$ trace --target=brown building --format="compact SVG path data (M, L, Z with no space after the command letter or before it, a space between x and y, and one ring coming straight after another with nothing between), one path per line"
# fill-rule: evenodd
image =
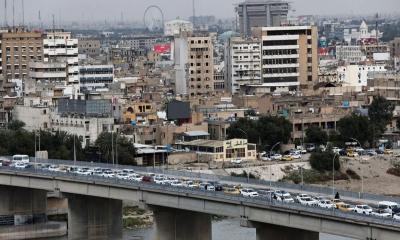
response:
M0 33L2 58L2 72L4 76L6 81L12 79L23 79L28 78L29 70L29 62L37 60L38 61L42 61L43 57L43 38L41 32L28 32L21 28L15 28L11 29L7 32Z
M391 57L400 57L400 37L396 37L395 39L391 41L389 45L391 54Z
M367 60L373 61L374 59L374 53L386 53L390 52L389 47L388 45L384 44L379 45L373 44L371 45L365 45L362 47L362 51L365 53Z
M89 56L96 56L100 55L101 45L100 40L96 39L82 38L80 40L79 38L78 44L79 54L85 54Z
M193 97L199 95L212 95L214 91L214 68L213 45L212 40L210 36L194 36L188 38L188 64L189 64L187 77L188 75L188 90L189 96Z
M318 80L318 54L317 50L318 44L317 27L313 26L283 26L281 27L264 27L259 29L255 29L255 32L259 31L258 34L261 34L262 42L262 86L270 88L270 92L291 91L306 89L312 87Z

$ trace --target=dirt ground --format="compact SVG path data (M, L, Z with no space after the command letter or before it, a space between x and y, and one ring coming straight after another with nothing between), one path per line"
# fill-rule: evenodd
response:
M344 172L349 168L355 171L359 175L364 177L363 184L364 192L372 193L376 194L395 195L400 196L400 178L386 173L386 172L391 166L391 161L396 160L394 159L400 160L400 158L391 156L387 156L365 157L363 156L361 161L357 158L348 158L342 160L343 165L342 166ZM350 180L346 181L337 181L335 185L338 188L357 192L361 192L362 186L362 180Z

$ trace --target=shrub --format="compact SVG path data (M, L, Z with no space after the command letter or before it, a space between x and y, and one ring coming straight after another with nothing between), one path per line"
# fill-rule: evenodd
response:
M310 159L310 163L313 169L320 171L332 171L333 158L335 157L334 165L334 169L337 171L340 170L340 163L339 156L335 156L333 152L329 151L324 151L326 152L315 152L311 154Z
M349 168L346 170L346 174L352 179L356 180L360 180L361 178L355 171Z

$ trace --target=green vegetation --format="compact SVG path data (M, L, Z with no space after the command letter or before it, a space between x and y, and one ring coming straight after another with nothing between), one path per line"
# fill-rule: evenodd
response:
M35 156L35 137L36 139L36 149L39 149L48 151L48 157L52 159L59 159L70 160L74 158L74 143L75 141L76 156L78 161L84 161L99 160L103 162L111 162L112 157L111 154L111 133L104 133L99 136L94 146L83 149L81 148L83 139L77 136L71 135L64 132L52 132L43 130L34 132L30 132L24 129L25 123L18 121L13 121L8 124L7 129L0 130L0 139L4 140L0 142L0 155L7 156L18 154L25 154L31 156ZM119 136L118 139L116 133L114 136L114 148L117 142L118 156L120 164L134 164L135 149L131 141L124 137ZM94 157L89 155L94 151ZM39 135L40 137L40 147L39 144Z
M356 180L361 180L361 177L353 170L349 168L349 169L346 170L346 173L351 179Z
M392 175L400 177L400 161L396 161L392 163L393 166L387 170L387 173Z
M227 130L227 134L229 139L238 138L248 138L250 143L258 144L260 149L268 149L278 142L284 143L288 143L291 137L292 125L289 121L282 117L262 117L257 121L243 118L232 124Z
M326 132L321 129L320 127L316 126L312 126L306 129L306 142L309 143L313 143L317 145L317 146L324 145L326 144L328 140L328 136Z
M332 172L322 172L310 169L303 169L301 174L301 170L291 172L283 178L283 181L288 181L292 182L296 184L300 184L302 180L302 176L303 176L304 185L305 184L313 184L325 182L330 181L332 181ZM337 171L335 173L335 180L347 180L349 179L347 175Z
M310 163L313 169L314 169L321 172L326 171L332 171L333 167L332 165L334 164L334 170L339 171L341 167L339 156L335 155L332 151L326 151L324 152L315 152L311 154L310 159Z
M236 173L232 172L231 175L233 177L240 177L254 179L258 179L258 177L252 173L250 173L248 174L244 169L243 172L238 174L239 173Z

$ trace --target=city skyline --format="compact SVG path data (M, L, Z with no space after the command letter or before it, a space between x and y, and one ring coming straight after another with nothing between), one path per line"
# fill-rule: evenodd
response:
M96 0L97 11L87 11L93 7L93 0L82 1L72 0L65 1L65 0L52 1L48 0L38 0L34 1L24 1L25 9L24 19L25 23L33 22L37 22L39 18L39 10L43 22L51 23L53 13L57 22L68 22L75 21L80 22L105 21L141 21L146 8L151 5L158 5L163 11L165 16L165 20L169 20L178 18L185 19L192 15L192 1L186 0L168 0L170 1L157 0L142 2L135 0L119 0L115 1L101 0ZM292 10L288 15L305 15L318 13L320 15L358 15L362 14L366 15L378 12L382 14L395 13L394 9L398 6L398 0L383 0L378 2L371 0L357 0L349 1L341 0L337 1L303 0L292 0ZM243 0L220 0L216 1L206 0L196 1L196 15L214 15L218 18L234 18L234 5ZM22 0L14 0L15 7L14 20L15 25L21 24L23 20L22 13ZM12 7L13 1L7 0L7 22L10 26L13 21L13 12ZM4 0L1 0L1 10L3 16L4 14ZM345 3L347 4L345 10L341 7ZM0 21L4 24L4 16ZM177 5L182 6L179 8L173 7ZM209 8L212 3L214 7Z

